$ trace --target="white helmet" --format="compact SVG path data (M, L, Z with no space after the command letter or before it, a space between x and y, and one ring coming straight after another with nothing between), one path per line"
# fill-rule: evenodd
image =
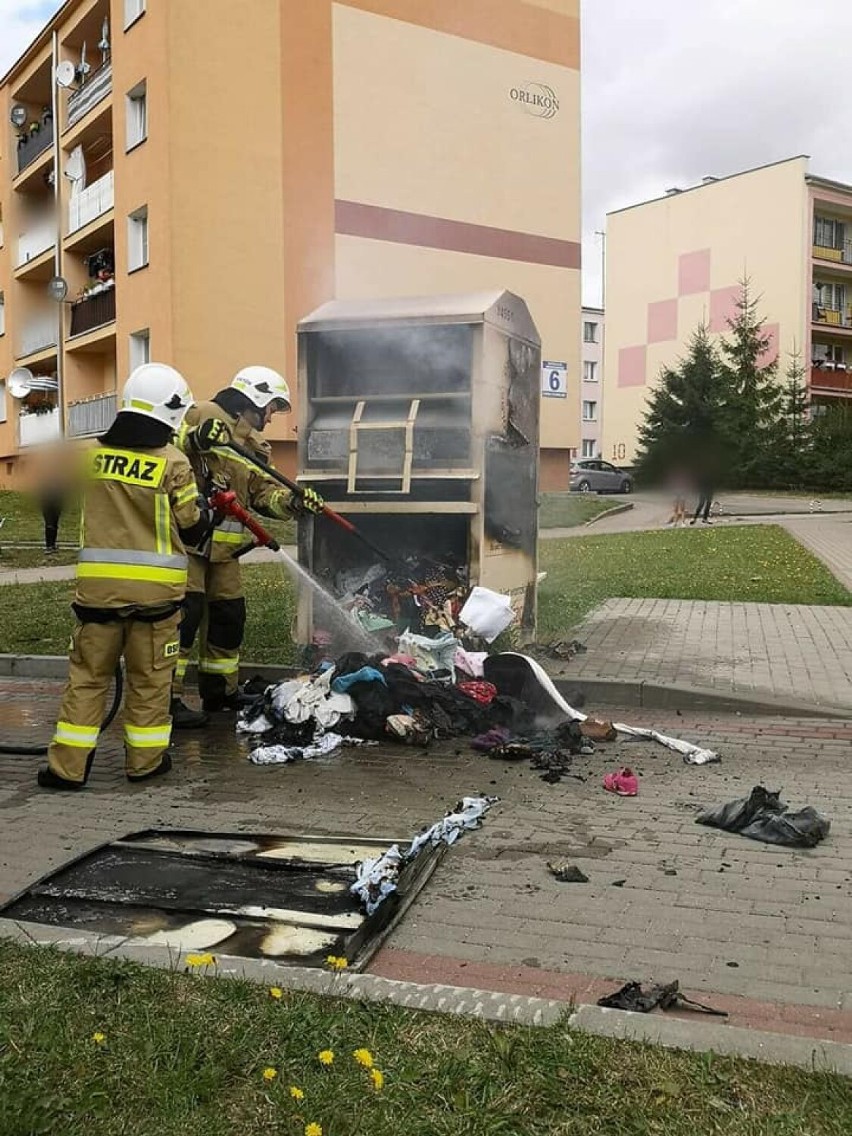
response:
M182 375L169 365L157 363L146 363L136 368L129 377L123 389L119 412L133 412L160 421L177 431L194 400L187 384Z
M289 385L281 374L266 366L248 366L242 368L232 380L231 387L237 390L252 402L261 411L274 401L282 403L281 409L289 410L291 406Z

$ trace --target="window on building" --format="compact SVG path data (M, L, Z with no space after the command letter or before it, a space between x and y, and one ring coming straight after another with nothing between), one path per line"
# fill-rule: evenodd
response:
M584 361L583 368L583 376L584 382L597 382L597 367L598 365L596 361Z
M583 326L583 340L587 343L598 343L598 338L597 333L598 325L596 322L586 321Z
M593 458L595 455L595 450L596 444L594 439L582 439L582 445L581 454L582 458Z
M0 291L0 337L5 333L5 301L4 294Z
M814 220L814 245L822 248L843 249L844 231L845 227L843 223L834 219L816 216Z
M583 401L582 406L582 415L583 421L591 422L597 420L597 401Z
M125 30L141 16L145 12L146 4L146 0L124 0L124 24Z
M132 272L148 264L148 210L146 205L128 216L128 271Z
M145 140L147 136L147 97L146 82L143 80L132 89L126 96L126 150L130 150Z
M814 283L813 299L817 307L829 310L845 312L847 291L843 283L823 281Z
M131 371L144 364L150 362L150 332L148 328L129 334L129 363Z
M6 390L6 384L5 380L0 380L0 423L7 421Z

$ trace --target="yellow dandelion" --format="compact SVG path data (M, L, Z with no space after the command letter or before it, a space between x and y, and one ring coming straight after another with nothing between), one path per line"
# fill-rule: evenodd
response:
M373 1058L368 1049L361 1048L354 1051L353 1056L356 1063L367 1069L371 1069L373 1066Z
M268 1082L272 1082L279 1075L276 1069L272 1067L266 1067L263 1071L262 1075L264 1080Z
M348 968L348 960L344 957L329 955L326 959L326 966L333 971L341 971Z
M291 1086L289 1089L289 1093L292 1099L298 1102L299 1101L303 1100L305 1095L303 1090L296 1086Z
M320 1124L311 1122L304 1129L305 1136L323 1136L323 1130Z
M318 1059L321 1064L325 1066L330 1066L334 1060L334 1052L331 1050L323 1050L318 1053Z
M211 965L215 965L215 957L209 952L203 953L191 953L186 955L185 960L187 966L194 968L198 968Z
M281 988L275 987L269 988L269 993L272 998L276 1000L280 1000L283 996L283 992Z
M377 1091L381 1091L384 1086L384 1074L379 1070L373 1067L370 1071L370 1075L374 1089Z
M99 1045L103 1045L106 1041L106 1035L101 1032L95 1032L92 1036L92 1040L95 1044Z

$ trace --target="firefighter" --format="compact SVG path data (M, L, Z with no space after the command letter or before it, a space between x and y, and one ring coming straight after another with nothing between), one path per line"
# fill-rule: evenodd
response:
M46 765L38 770L38 784L47 789L82 790L90 772L112 676L123 655L127 669L124 732L126 777L136 783L168 772L172 762L167 752L171 731L169 712L171 679L179 651L179 614L185 593L188 565L185 544L203 540L212 522L197 489L192 469L185 455L170 443L193 400L184 378L170 366L150 362L135 369L126 382L117 416L106 433L84 452L83 514L73 609L77 618L70 649L69 676Z
M233 557L251 538L242 525L231 518L219 519L202 554L191 554L184 621L181 626L180 655L177 665L171 711L175 729L205 726L210 712L239 708L238 673L246 616L239 560ZM232 489L242 505L271 518L284 518L304 511L320 513L325 502L311 489L294 496L222 444L206 450L206 442L214 422L224 423L233 440L269 464L271 448L261 435L275 413L291 410L289 386L281 374L265 366L246 366L237 373L229 387L218 392L211 401L199 403L188 412L178 442L190 458L199 484L214 484ZM182 700L188 656L206 614L199 650L199 687L204 712L192 710Z

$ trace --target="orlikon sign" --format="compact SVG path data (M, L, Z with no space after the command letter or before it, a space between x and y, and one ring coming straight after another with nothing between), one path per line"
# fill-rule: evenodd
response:
M511 88L509 92L510 99L519 106L521 110L530 115L546 119L553 119L559 110L559 103L557 95L551 87L544 84L529 81Z

